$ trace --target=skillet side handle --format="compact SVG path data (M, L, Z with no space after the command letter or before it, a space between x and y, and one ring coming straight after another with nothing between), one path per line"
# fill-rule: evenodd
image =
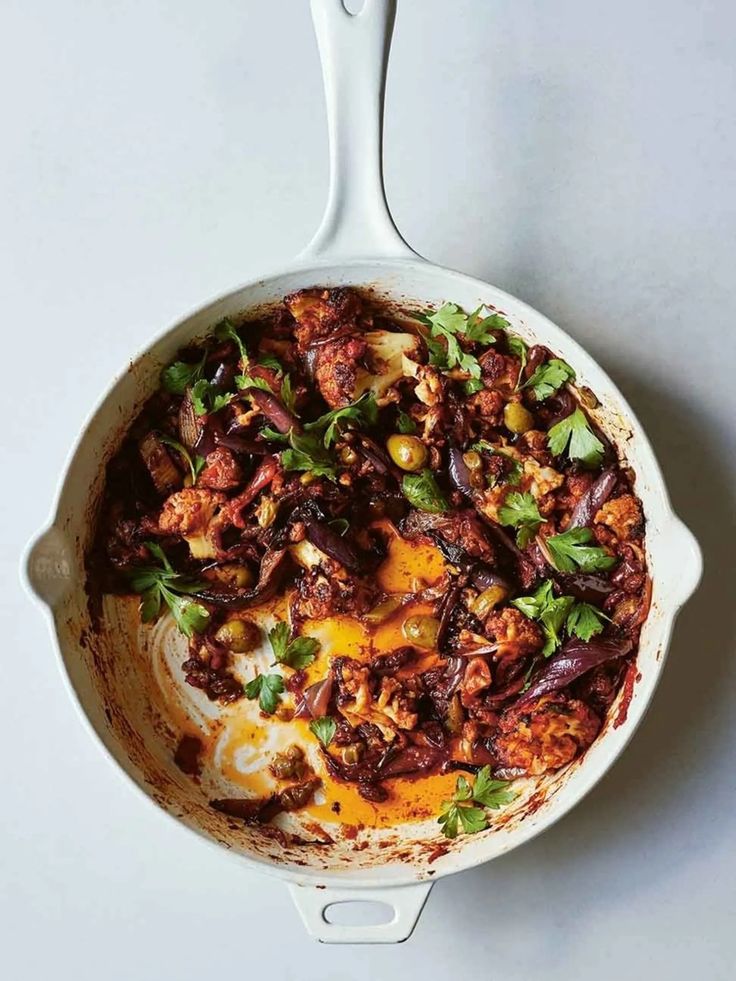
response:
M303 260L323 260L365 258L418 258L396 230L385 198L382 164L382 133L385 78L397 0L365 0L362 10L354 15L345 10L342 0L311 0L311 10L321 58L326 100L330 156L330 180L327 205L320 228L299 258Z
M312 886L290 885L290 892L309 935L322 943L333 944L390 944L403 942L411 936L432 887L433 882L420 882L410 885L385 888L364 889L319 888ZM326 910L333 905L349 904L353 902L376 902L393 908L393 916L387 923L368 925L346 925L329 922L325 917Z

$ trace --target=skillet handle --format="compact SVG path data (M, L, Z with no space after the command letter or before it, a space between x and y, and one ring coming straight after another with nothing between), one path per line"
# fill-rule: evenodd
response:
M330 180L327 205L321 226L299 259L418 258L396 230L386 202L382 166L382 133L385 78L397 0L365 0L361 11L353 16L344 6L342 0L311 0L311 10L321 58L326 99L330 155Z
M407 940L413 931L432 887L433 882L418 882L410 885L381 888L320 888L309 885L304 886L293 884L288 887L309 935L323 943L336 944L380 944L399 943ZM362 902L378 903L393 908L393 917L385 923L366 925L348 925L331 922L324 916L329 907Z

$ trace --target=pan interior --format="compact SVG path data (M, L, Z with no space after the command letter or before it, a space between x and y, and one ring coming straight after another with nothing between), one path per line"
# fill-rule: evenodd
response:
M302 268L255 282L207 305L165 333L123 373L95 412L76 449L61 492L55 527L61 530L64 568L63 589L54 610L64 663L82 710L116 762L151 799L194 831L275 873L312 880L331 875L368 885L375 881L402 882L451 872L498 855L538 832L571 807L608 767L627 740L654 687L672 618L662 604L673 586L666 533L672 518L650 447L613 384L577 344L533 309L488 285L420 261L376 261ZM582 760L550 775L522 782L520 797L497 817L489 831L447 842L432 815L421 822L382 828L368 828L346 836L344 827L291 814L278 817L276 824L295 832L308 843L295 845L277 835L268 836L211 810L207 800L226 791L221 772L204 773L199 784L183 774L172 762L176 741L185 721L213 721L218 710L212 703L178 698L175 665L183 656L181 641L163 622L153 628L139 626L135 600L107 597L99 623L90 616L85 587L84 554L91 535L106 464L145 398L157 387L159 371L183 345L199 337L224 316L247 317L300 287L354 285L390 303L420 307L451 301L471 310L483 303L502 312L526 341L544 343L572 364L582 385L591 386L601 401L594 415L603 429L620 448L637 475L636 487L648 518L648 558L654 581L653 609L642 633L639 657L640 676L625 724L615 727L616 703L601 735Z

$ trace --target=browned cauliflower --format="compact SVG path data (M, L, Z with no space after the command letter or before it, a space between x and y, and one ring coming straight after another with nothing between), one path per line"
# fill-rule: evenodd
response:
M232 489L242 482L242 470L230 449L219 447L206 456L206 464L197 481L198 486L222 491Z
M507 607L491 614L485 622L485 629L487 636L499 644L498 657L507 656L518 657L534 654L541 650L544 640L542 632L538 625L526 617L518 609Z
M595 515L595 522L606 526L611 529L618 539L622 541L640 537L643 531L643 517L640 505L637 499L631 494L626 494L606 502Z
M399 730L409 730L414 728L418 723L417 694L412 688L393 677L385 676L381 678L377 694L372 691L372 673L370 667L350 659L342 659L340 668L342 697L338 701L339 710L353 727L369 722L377 726L386 741L391 743Z
M468 661L460 687L462 705L468 707L476 701L480 692L488 688L492 682L491 672L488 664L483 657L472 657Z
M314 375L321 394L327 404L334 409L354 402L359 372L366 370L360 366L367 347L366 342L362 337L348 336L321 345L317 348L314 363Z
M358 295L350 289L339 288L335 289L304 289L287 296L283 301L297 323L294 333L297 341L299 352L303 354L313 341L328 337L340 330L355 330L362 305Z
M211 535L211 524L219 507L225 500L224 494L201 488L187 488L173 494L166 500L159 518L159 527L162 533L181 536L188 542L192 556L198 559L213 558L217 555Z
M557 694L544 696L526 706L504 712L499 721L498 733L494 742L499 762L506 767L523 770L530 775L538 775L564 766L593 742L597 735L601 725L599 717L582 701Z

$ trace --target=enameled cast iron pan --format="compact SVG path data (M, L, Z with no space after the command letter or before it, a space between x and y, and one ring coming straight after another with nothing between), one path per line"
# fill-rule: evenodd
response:
M253 281L207 304L160 335L116 379L85 424L62 479L51 523L29 548L26 565L29 583L48 611L70 692L97 738L135 786L181 824L222 845L247 868L274 874L287 881L309 932L325 942L397 942L410 935L434 879L488 861L533 837L568 811L600 779L626 745L643 716L661 672L675 615L696 587L701 573L701 555L693 536L673 513L657 461L640 423L604 371L564 332L523 302L490 285L427 262L408 247L395 228L386 205L382 181L381 136L384 79L396 0L367 0L359 15L350 15L339 0L312 0L311 5L323 65L330 135L331 182L326 213L314 240L288 269ZM647 520L647 558L653 581L652 609L642 633L638 661L640 674L623 725L610 722L582 759L535 782L504 815L504 822L481 834L458 837L444 854L428 862L438 844L447 845L435 821L371 831L365 849L355 852L349 841L339 840L331 848L288 848L247 828L235 828L207 805L208 794L173 766L172 732L151 709L150 681L175 643L139 626L130 613L130 602L109 598L101 626L90 619L85 588L84 551L91 537L106 462L146 397L157 388L160 369L185 345L223 318L248 312L298 289L315 285L366 287L393 301L423 306L453 302L472 310L482 304L501 310L525 341L547 346L575 367L580 384L591 387L601 400L594 419L621 450L633 471ZM328 923L322 914L331 903L375 898L394 907L393 920L378 926L349 927Z

